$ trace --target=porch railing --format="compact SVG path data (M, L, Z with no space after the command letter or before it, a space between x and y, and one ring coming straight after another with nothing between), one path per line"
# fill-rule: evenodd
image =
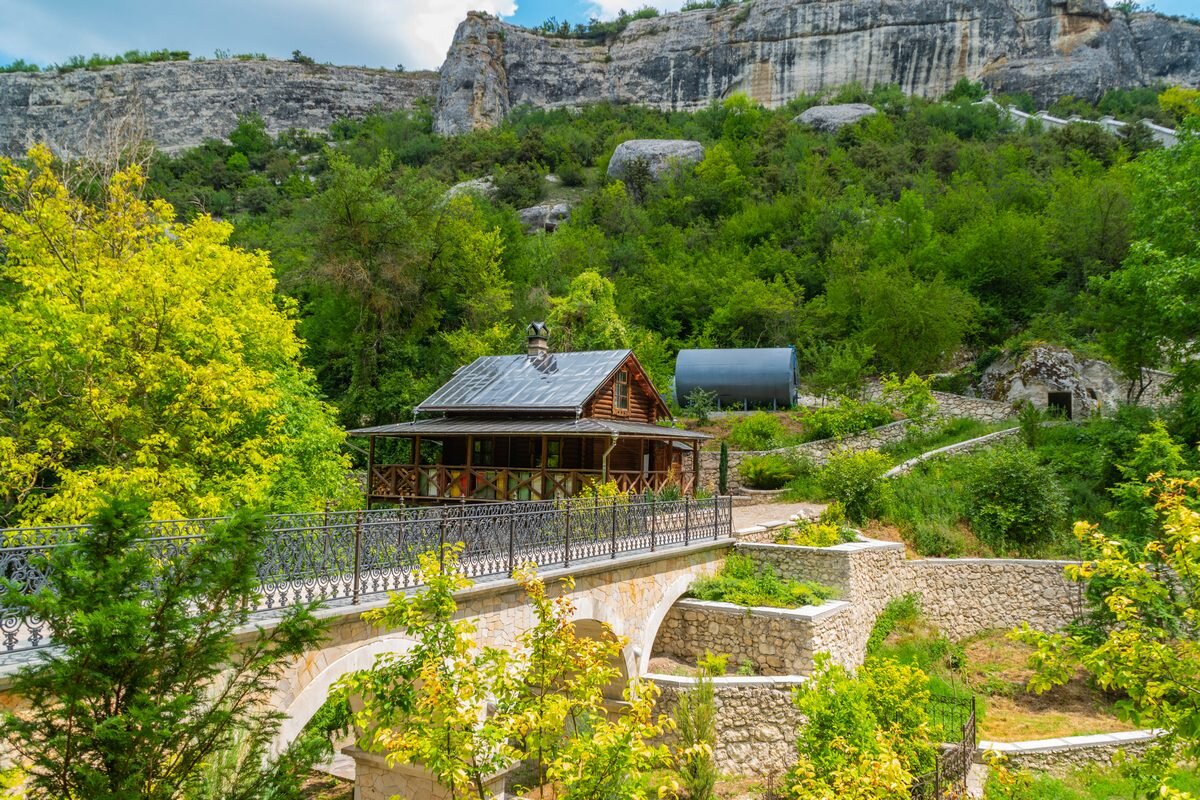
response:
M532 563L545 570L629 554L681 547L695 542L731 536L733 503L729 497L698 499L687 497L672 501L632 501L575 498L553 501L477 504L268 516L268 536L258 571L258 612L315 601L356 605L364 596L420 586L417 557L449 543L462 542L461 569L473 580L508 577L518 565ZM88 534L86 525L0 530L0 575L32 593L48 583L46 555ZM142 543L159 560L170 564L222 518L151 522ZM43 620L0 609L0 651L34 650L51 643Z
M432 465L406 465L389 464L374 466L371 477L371 496L378 499L438 499L494 501L544 500L577 496L588 486L603 482L605 476L599 471L577 470L553 470ZM674 470L660 471L608 471L608 480L615 482L620 491L637 495L660 491L669 486L677 486L682 494L692 494L693 476L689 473L682 474Z

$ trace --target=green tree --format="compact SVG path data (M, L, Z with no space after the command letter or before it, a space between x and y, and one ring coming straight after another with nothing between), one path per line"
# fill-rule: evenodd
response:
M266 757L283 715L271 706L284 669L323 640L323 628L306 605L287 611L275 626L238 643L233 634L248 625L258 594L257 568L266 536L261 518L244 511L173 554L162 554L149 540L145 502L113 500L95 514L88 534L52 548L43 565L49 577L46 586L30 595L19 582L0 580L0 609L19 618L31 616L44 620L55 647L16 674L11 691L26 700L29 708L0 716L0 732L27 765L30 797L94 800L187 798L201 784L207 762L236 747L245 753L227 780L227 798L299 798L299 781L313 762L293 753L273 762Z
M681 780L688 800L711 800L719 774L713 753L717 737L715 692L712 679L725 674L728 655L715 655L707 651L698 661L695 687L680 694L674 714L681 752L680 766Z
M558 349L566 351L608 350L629 347L629 335L626 325L617 308L614 283L595 272L589 270L581 273L572 280L566 296L552 299L548 323Z
M968 515L973 530L987 545L1000 552L1029 550L1053 540L1059 533L1066 514L1066 495L1059 480L1051 468L1040 463L1035 453L1024 446L1001 446L985 452L978 458L967 482L966 491L971 500Z
M314 509L347 495L346 460L338 453L343 436L299 361L303 345L295 333L294 305L274 295L275 281L266 255L229 247L230 225L201 216L189 224L178 224L168 203L141 198L143 179L136 167L114 175L99 206L70 193L54 173L50 151L39 147L30 151L30 168L0 160L4 192L0 216L5 252L0 271L5 284L0 300L0 438L0 516L9 522L78 521L93 513L103 493L132 488L150 501L154 517L210 516L242 503L287 510Z

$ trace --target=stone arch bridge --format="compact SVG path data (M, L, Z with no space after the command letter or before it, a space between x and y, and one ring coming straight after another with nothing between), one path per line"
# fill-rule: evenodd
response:
M474 620L480 644L506 647L535 622L523 589L508 577L517 565L533 562L549 586L558 588L558 578L573 576L575 617L584 635L599 635L606 628L627 640L620 667L624 679L645 673L659 624L695 578L718 570L732 544L732 502L729 497L698 500L688 497L673 501L570 500L276 516L268 519L269 537L260 572L260 604L249 629L236 635L250 637L258 627L269 629L289 606L320 599L329 632L323 644L288 667L279 684L273 705L286 715L275 747L291 742L326 700L331 686L346 673L371 667L377 654L404 651L414 643L397 631L380 629L362 621L362 612L386 604L389 592L418 590L417 557L448 543L462 542L461 568L476 583L459 594L459 615ZM0 551L0 574L25 582L31 592L47 580L35 557L84 530L61 528L6 531ZM0 620L0 708L18 705L5 677L52 644L40 619L6 617ZM160 549L164 559L204 534L211 521L155 522L147 546Z

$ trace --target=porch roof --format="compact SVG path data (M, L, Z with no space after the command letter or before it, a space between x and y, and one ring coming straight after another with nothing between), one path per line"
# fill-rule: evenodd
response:
M347 431L350 436L363 436L398 437L452 435L543 435L593 437L623 436L678 441L699 441L713 438L705 433L630 421L588 418L539 418L509 419L449 417L377 426Z

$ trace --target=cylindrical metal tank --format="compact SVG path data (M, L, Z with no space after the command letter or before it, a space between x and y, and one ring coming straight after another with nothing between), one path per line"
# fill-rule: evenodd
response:
M748 407L761 406L781 407L795 405L798 381L796 352L793 347L783 348L728 349L701 349L681 350L677 357L673 388L677 404L685 405L687 395L697 387L709 392L715 392L721 406L745 403Z

